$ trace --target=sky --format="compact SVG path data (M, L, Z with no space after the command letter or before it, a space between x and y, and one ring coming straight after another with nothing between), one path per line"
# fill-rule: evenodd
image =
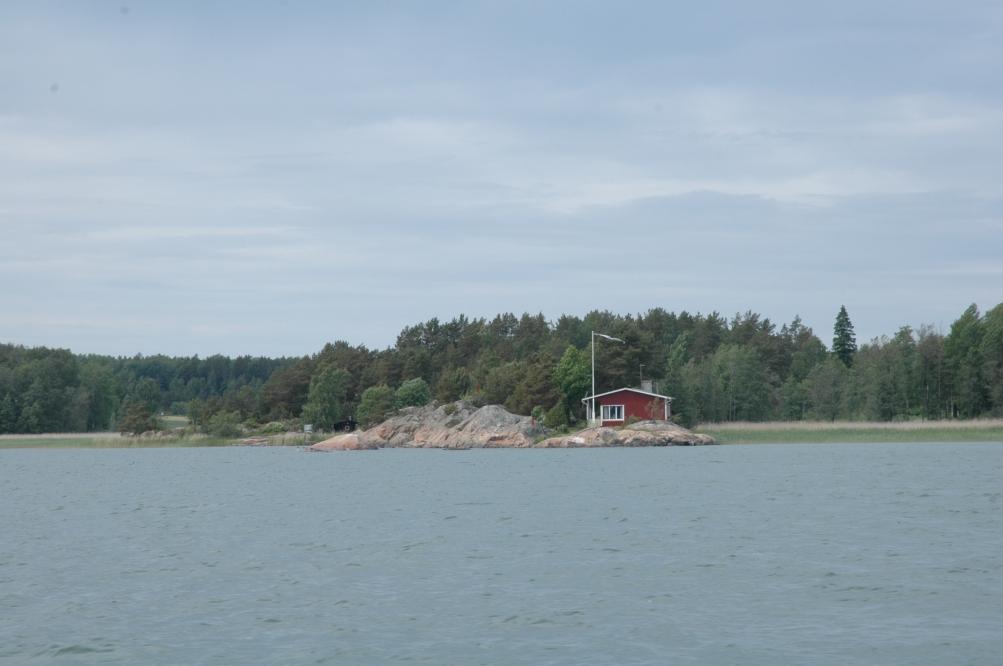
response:
M7 0L0 5L0 341L69 348L84 353L305 355L336 339L379 348L392 345L402 327L432 318L491 317L500 312L585 315L589 310L759 313L779 325L799 315L828 344L839 305L846 305L860 341L929 323L945 332L970 303L986 310L1003 301L1003 9L998 2L491 2L56 2Z

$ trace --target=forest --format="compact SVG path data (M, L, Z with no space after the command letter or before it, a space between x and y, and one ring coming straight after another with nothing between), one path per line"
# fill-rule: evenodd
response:
M961 419L1003 415L1003 307L1003 303L982 314L974 304L966 309L943 335L930 326L902 327L892 335L857 345L849 313L842 307L835 316L830 345L797 318L780 326L751 311L728 319L718 314L671 313L659 307L634 316L594 310L583 317L565 315L552 322L541 315L501 313L492 319L457 317L447 322L435 319L403 328L392 348L372 349L342 341L330 343L314 355L295 358L124 356L78 355L63 349L0 344L0 433L27 433L157 429L159 414L187 415L196 427L219 429L238 424L296 427L309 421L322 430L351 417L368 426L403 406L466 399L478 404L498 403L519 414L533 414L555 428L579 423L585 415L580 400L590 392L590 340L592 330L621 339L622 343L596 338L596 392L640 384L641 378L655 380L659 391L673 397L675 418L685 425L723 421Z

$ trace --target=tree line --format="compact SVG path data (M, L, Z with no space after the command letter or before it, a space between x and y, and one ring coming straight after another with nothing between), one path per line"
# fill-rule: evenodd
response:
M596 346L596 391L639 385L642 378L656 381L660 391L674 397L675 417L686 425L710 421L836 419L869 420L968 418L1003 414L1003 307L1001 303L983 315L974 304L965 310L944 334L927 325L915 330L908 326L858 346L848 311L840 307L829 346L798 318L779 326L752 311L728 319L718 314L672 313L659 308L634 316L594 310L583 317L565 315L552 322L541 315L501 313L492 319L457 317L447 322L435 319L403 328L392 348L374 349L341 341L330 343L314 355L295 358L137 356L130 358L73 354L69 350L0 345L0 434L60 431L141 430L155 428L157 414L185 414L202 429L239 423L265 424L301 420L325 429L352 417L370 425L402 406L467 399L477 404L497 403L518 414L533 414L555 427L578 422L585 416L580 400L591 391L590 344L592 330L620 338L623 344L599 340Z

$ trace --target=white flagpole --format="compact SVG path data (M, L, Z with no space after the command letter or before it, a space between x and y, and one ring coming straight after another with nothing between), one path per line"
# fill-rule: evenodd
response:
M589 412L589 421L590 425L595 419L595 339L596 335L609 340L625 344L624 340L601 333L597 333L593 330L591 333L591 368L592 394L589 403L590 407Z
M594 400L595 392L595 331L592 331L591 340L591 358L592 362L591 371L592 389L591 393L590 406L589 427L594 420L595 408Z

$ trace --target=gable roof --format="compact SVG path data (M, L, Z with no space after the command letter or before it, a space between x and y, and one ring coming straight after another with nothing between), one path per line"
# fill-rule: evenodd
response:
M665 399L670 401L674 399L671 397L630 387L624 387L622 388L606 392L592 396L587 396L581 400L583 403L609 395L624 391L628 391L657 398Z

